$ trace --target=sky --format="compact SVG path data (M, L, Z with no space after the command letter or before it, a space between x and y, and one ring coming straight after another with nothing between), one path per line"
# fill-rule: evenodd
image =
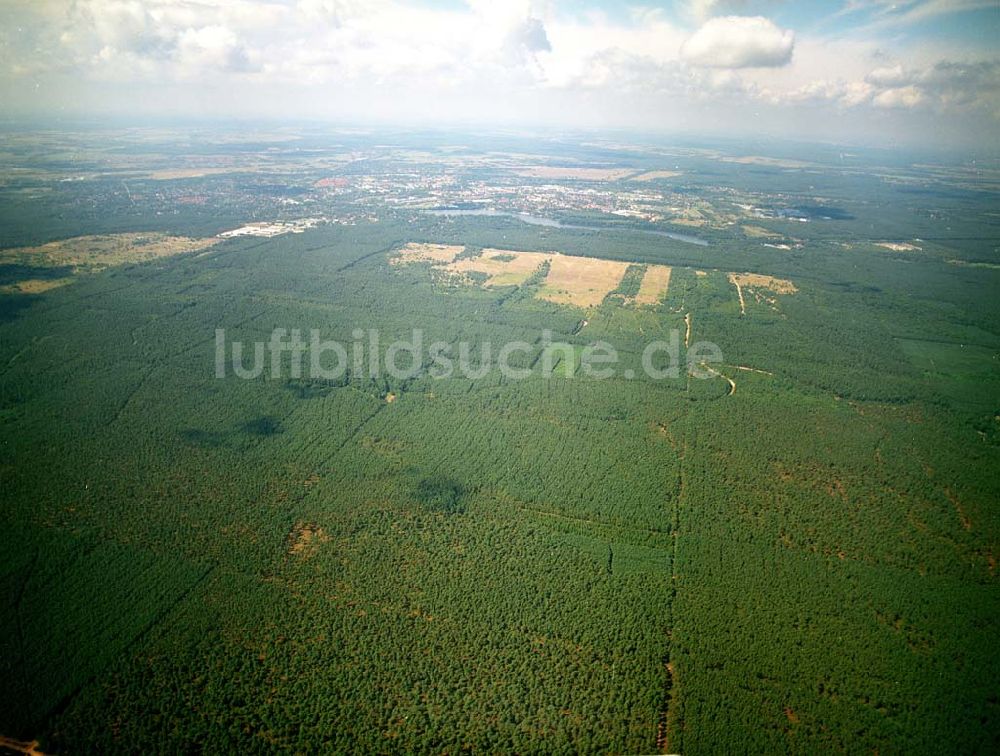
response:
M727 136L767 136L848 144L968 146L1000 153L1000 0L760 0L683 0L629 4L604 0L91 0L0 0L0 113L10 118L93 119L217 118L330 121L338 123L516 128L606 129Z

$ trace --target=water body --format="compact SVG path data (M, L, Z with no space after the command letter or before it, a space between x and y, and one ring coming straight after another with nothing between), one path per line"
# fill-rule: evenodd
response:
M686 243L702 246L709 246L709 242L691 235L652 229L603 227L564 223L559 221L529 214L495 210L491 208L457 209L442 208L423 211L429 214L441 216L497 216L510 217L521 221L527 224L545 227L599 232L614 231L629 231L643 234L668 238Z

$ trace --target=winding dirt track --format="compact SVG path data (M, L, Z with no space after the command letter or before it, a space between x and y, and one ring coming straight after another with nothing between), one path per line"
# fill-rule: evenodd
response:
M723 378L729 383L730 389L726 396L731 396L735 394L736 389L736 385L735 381L710 367L705 363L700 363L700 366L705 370L714 376Z
M742 288L739 282L731 277L732 282L736 287L739 299L741 311L741 317L744 316L746 311L745 306L745 302L743 294Z

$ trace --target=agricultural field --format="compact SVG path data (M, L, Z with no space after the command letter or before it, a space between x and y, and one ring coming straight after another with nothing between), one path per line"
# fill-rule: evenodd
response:
M458 752L577 753L994 752L1000 749L1000 574L1000 225L988 214L999 189L924 160L902 166L876 151L846 158L821 146L747 158L762 145L659 146L469 136L325 133L304 128L240 139L234 134L151 133L12 135L0 195L0 675L0 751L13 741L49 752ZM396 376L354 355L415 337L471 361L446 376L426 350ZM278 331L303 335L301 372L291 349L253 364ZM598 344L617 352L610 377L586 370ZM496 365L497 351L511 343L516 378ZM222 235L246 227L283 233Z

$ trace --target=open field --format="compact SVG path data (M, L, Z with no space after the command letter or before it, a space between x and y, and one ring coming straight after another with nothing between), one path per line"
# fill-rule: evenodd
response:
M550 270L537 297L556 303L573 305L580 307L592 307L601 303L607 294L617 287L628 266L624 263L610 260L557 255L552 258Z
M445 270L461 275L475 272L489 277L483 283L488 286L498 286L521 285L546 262L552 259L554 254L493 249L484 249L479 256L456 261L446 266Z
M592 307L600 304L609 293L616 289L628 267L627 263L595 258L563 255L557 252L532 252L487 248L478 256L458 259L438 267L443 270L470 281L470 273L485 277L481 282L486 286L521 286L546 263L550 266L537 294L538 298L557 303L585 307ZM665 294L670 278L670 267L651 265L644 278L636 302L640 304L654 304ZM448 257L454 258L453 250L462 248L443 245L411 245L404 247L404 254L395 259L397 263L421 260L444 263Z
M646 268L638 294L635 299L635 303L641 305L649 305L656 304L664 298L668 291L672 270L669 266L651 265Z

